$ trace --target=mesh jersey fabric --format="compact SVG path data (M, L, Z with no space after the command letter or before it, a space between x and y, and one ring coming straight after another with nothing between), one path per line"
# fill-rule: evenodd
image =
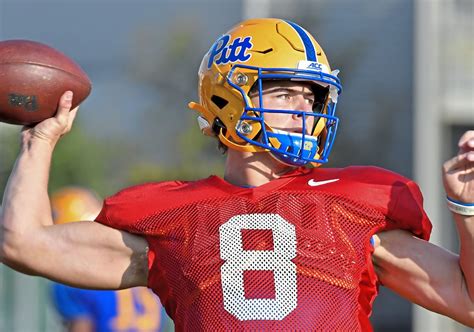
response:
M371 330L369 318L378 287L376 274L372 265L370 238L376 232L393 229L405 229L424 239L429 239L431 224L422 207L422 196L415 183L397 174L375 167L350 167L341 169L298 169L259 187L253 188L236 187L216 176L193 182L177 181L145 184L126 189L107 199L97 221L109 226L145 236L149 244L149 273L148 286L158 294L169 315L174 319L176 330L315 330L364 331Z

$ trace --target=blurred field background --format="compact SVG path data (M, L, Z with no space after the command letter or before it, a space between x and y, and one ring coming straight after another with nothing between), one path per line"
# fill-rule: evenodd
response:
M73 184L91 188L103 196L111 195L123 187L143 182L177 178L194 179L213 174L222 175L224 157L217 151L215 142L201 136L193 113L187 109L187 102L197 99L197 70L202 57L217 37L243 18L262 16L290 19L308 29L323 47L333 68L340 68L344 91L338 105L338 114L342 121L328 167L342 167L353 164L371 164L387 168L419 181L425 197L427 210L435 226L433 240L456 252L457 244L452 225L445 211L439 173L441 162L456 151L455 142L463 131L474 126L474 2L470 0L300 0L286 1L205 0L199 1L167 0L0 0L0 39L29 39L45 43L62 51L77 61L89 75L93 83L93 92L81 107L73 131L61 141L54 156L50 190ZM0 270L0 331L61 331L58 319L49 306L46 279L22 276L1 265ZM414 306L382 287L374 306L373 323L376 331L468 331L464 327ZM0 125L0 193L4 188L18 151L18 126Z

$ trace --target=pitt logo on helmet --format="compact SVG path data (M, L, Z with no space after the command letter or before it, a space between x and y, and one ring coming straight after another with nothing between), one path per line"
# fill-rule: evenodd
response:
M230 35L224 35L216 41L210 50L210 53L208 63L208 69L211 67L214 60L217 65L222 64L226 64L230 62L237 62L235 61L246 62L251 58L251 55L246 52L254 46L251 42L252 37L245 37L243 40L239 37L233 40L233 41L229 46Z

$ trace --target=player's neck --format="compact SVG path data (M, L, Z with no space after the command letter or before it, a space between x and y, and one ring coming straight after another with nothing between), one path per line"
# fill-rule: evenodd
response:
M229 149L226 161L224 179L233 185L245 187L257 187L269 182L292 170L293 168L278 162L267 153L257 153L241 152Z

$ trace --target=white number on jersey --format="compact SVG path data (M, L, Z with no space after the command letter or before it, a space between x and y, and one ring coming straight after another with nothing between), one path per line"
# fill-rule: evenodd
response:
M222 285L224 304L224 308L240 320L281 320L294 310L297 304L297 288L296 265L290 260L296 257L296 238L295 227L277 214L249 214L235 216L220 226L220 257L226 261L221 268ZM243 272L249 270L262 270L273 271L275 290L275 298L269 299L247 299L244 294L244 281ZM273 250L243 250L242 229L251 230L271 230L273 235Z

